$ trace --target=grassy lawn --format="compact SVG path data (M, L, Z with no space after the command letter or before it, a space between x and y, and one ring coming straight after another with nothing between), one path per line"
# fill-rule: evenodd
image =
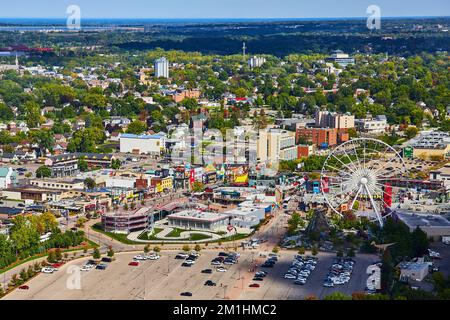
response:
M92 229L105 235L116 240L125 244L140 244L142 243L130 240L127 238L127 234L121 234L109 232L104 231L102 228L101 223L97 223L92 226Z
M147 235L149 234L145 231L138 236L138 239L143 240L161 240L157 238L156 239L156 235L162 231L164 229L160 228L155 228L154 227L153 232L150 236Z
M190 236L189 240L193 241L197 241L206 239L210 239L212 237L204 234L194 233L193 232Z
M238 234L232 235L228 237L223 238L219 240L214 241L216 242L220 242L218 241L224 242L235 241L243 239L251 236L253 234L251 233L249 234Z
M180 237L180 234L185 231L187 231L187 230L176 228L174 228L171 232L167 234L167 237Z

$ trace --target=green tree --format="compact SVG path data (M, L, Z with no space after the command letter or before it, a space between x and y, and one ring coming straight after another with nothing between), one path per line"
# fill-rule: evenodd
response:
M55 216L50 212L46 211L47 212L44 212L38 216L38 223L41 225L43 230L39 233L53 232L55 232L58 230L58 226L59 224Z
M47 260L49 263L53 263L57 261L56 257L55 250L50 250L48 253Z
M352 300L352 297L344 294L340 292L337 291L332 293L331 294L324 297L323 300Z
M82 158L79 158L78 161L78 168L79 168L81 172L85 172L88 171L88 164L86 160Z
M419 133L419 129L418 128L413 126L409 126L405 131L405 135L408 139L412 139L413 138Z
M31 128L35 128L39 126L43 121L43 119L41 115L41 110L39 104L33 101L28 101L24 103L26 122L28 127Z
M155 253L159 253L161 250L162 249L158 246L155 246L153 249L153 250Z
M60 248L56 248L55 251L55 257L56 261L61 261L62 259L62 253Z
M202 192L205 188L204 184L201 182L195 181L192 185L192 192Z
M101 258L100 252L98 248L94 248L93 254L93 258L97 260Z
M45 150L51 150L53 147L55 142L53 132L49 130L34 130L29 133L29 137L30 137L33 143L35 143L39 146L40 154L40 155L45 156Z
M20 278L21 281L23 282L27 281L29 277L28 278L28 274L26 270L27 269L22 269L19 274Z
M426 233L423 231L417 226L415 230L412 232L411 236L412 244L413 256L421 256L427 253L429 246L429 241Z
M96 183L94 179L89 177L84 180L84 185L87 190L91 190L95 189L96 185Z
M51 177L52 173L51 169L47 166L41 166L36 170L36 174L35 172L37 178L47 178Z
M111 258L113 257L115 253L112 247L113 246L109 246L108 253L107 251L107 256Z
M144 122L137 120L135 120L128 125L127 130L126 132L132 134L141 134L147 130L147 126Z
M186 244L184 246L183 244L182 250L186 252L190 251L190 246Z
M298 228L301 221L300 213L294 212L291 217L288 221L288 229L287 229L289 234L293 234Z
M112 169L116 170L120 169L121 165L121 163L120 159L112 159L111 166Z

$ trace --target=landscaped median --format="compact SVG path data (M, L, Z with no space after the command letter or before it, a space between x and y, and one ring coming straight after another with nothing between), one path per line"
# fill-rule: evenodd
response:
M97 223L91 226L91 229L124 244L133 245L149 243L157 243L178 244L195 242L204 243L218 243L235 241L244 239L252 235L254 231L250 233L239 233L227 236L225 236L227 232L213 232L201 230L187 230L179 228L165 227L155 227L150 235L147 231L143 231L143 232L131 239L128 234L108 232L103 230L101 223Z
M92 224L91 229L97 232L104 234L104 235L109 237L122 243L132 245L139 244L143 244L140 242L134 241L127 238L127 234L116 233L104 231L102 228L101 223L97 223L93 225Z

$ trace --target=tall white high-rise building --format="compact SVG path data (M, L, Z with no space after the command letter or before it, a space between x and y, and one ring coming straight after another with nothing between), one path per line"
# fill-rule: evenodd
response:
M169 61L164 57L162 57L154 61L154 63L155 77L160 78L158 77L169 78Z
M248 64L250 68L261 67L266 61L267 60L263 57L253 56L248 60Z

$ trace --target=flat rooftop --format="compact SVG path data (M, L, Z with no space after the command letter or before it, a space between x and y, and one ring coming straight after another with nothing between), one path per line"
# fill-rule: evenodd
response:
M447 219L442 216L438 215L426 214L422 214L406 212L397 212L398 217L406 224L411 227L417 227L415 226L424 227L450 227L450 223Z
M398 266L400 269L413 271L417 271L428 268L428 264L424 262L400 262Z
M197 221L208 221L213 222L228 219L228 215L222 214L220 213L208 212L197 210L186 210L171 214L167 217L170 219L177 219Z

